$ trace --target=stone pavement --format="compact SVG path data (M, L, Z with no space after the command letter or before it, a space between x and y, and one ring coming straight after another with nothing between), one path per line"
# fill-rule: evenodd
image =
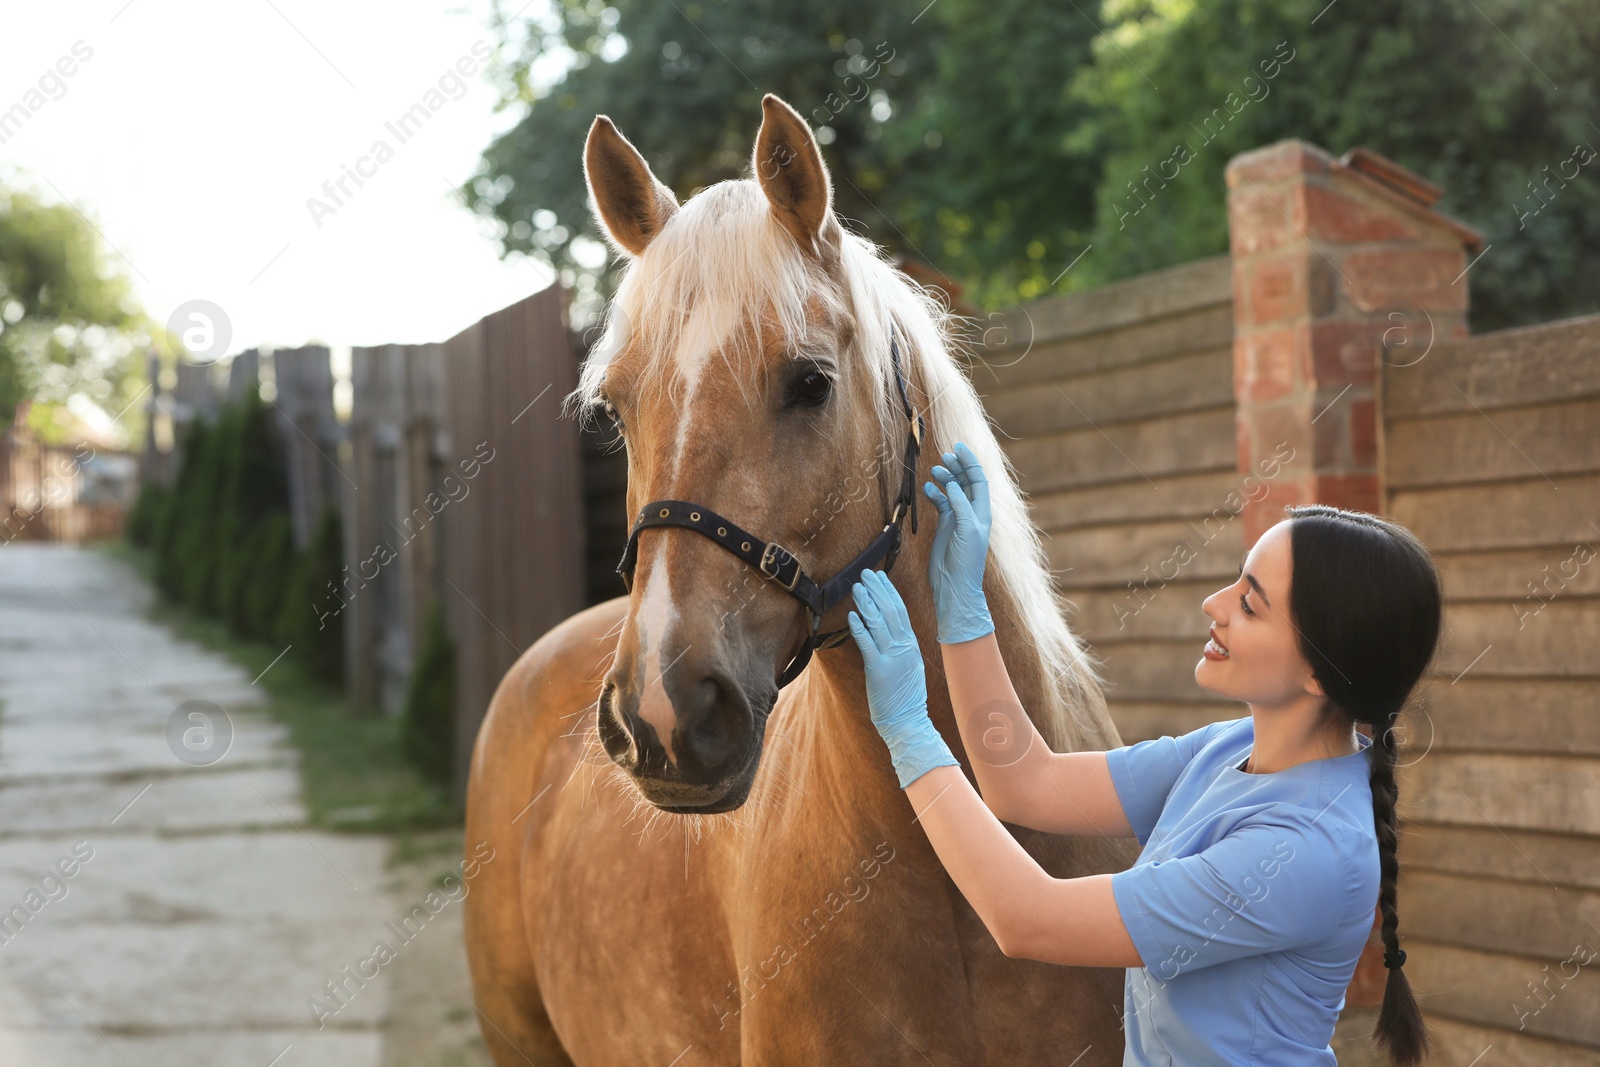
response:
M380 1063L388 989L382 969L372 981L350 977L380 940L409 951L388 925L407 908L385 889L388 839L306 830L294 754L281 727L251 707L263 699L244 671L213 652L180 641L144 617L152 594L126 567L92 550L14 543L0 547L0 1065L7 1067L234 1067L363 1067ZM231 744L220 760L221 723L182 714L169 742L169 721L191 699L218 705L235 726ZM339 1009L319 1026L311 1000ZM343 982L342 1004L324 991L330 979Z

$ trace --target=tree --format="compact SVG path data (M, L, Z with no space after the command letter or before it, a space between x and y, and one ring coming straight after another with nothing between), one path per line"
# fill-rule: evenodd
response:
M657 4L642 0L562 0L547 24L495 18L508 52L502 105L526 108L521 121L491 145L463 193L476 209L502 223L504 250L540 256L582 287L600 267L580 164L583 136L596 113L609 113L681 199L714 180L740 175L750 149L761 92L777 91L813 123L833 172L840 215L892 250L917 255L964 284L978 305L993 309L1227 251L1225 163L1238 153L1293 136L1338 152L1365 145L1425 175L1447 190L1438 208L1484 231L1491 249L1471 270L1474 327L1480 330L1600 309L1600 290L1575 283L1600 269L1600 160L1577 149L1599 150L1600 6L1581 0L1396 3L1392 0L1126 0L1043 6L1011 0L948 0L906 7L875 0L800 6L753 0ZM873 66L881 42L894 58Z
M1104 159L1104 174L1096 192L1095 248L1075 273L1080 288L1228 250L1223 168L1232 155L1292 136L1338 152L1366 146L1433 180L1446 191L1437 208L1483 231L1491 248L1471 270L1473 327L1481 330L1600 310L1600 290L1573 282L1600 274L1600 157L1585 169L1566 163L1567 179L1543 184L1583 142L1600 153L1600 130L1591 125L1600 88L1594 57L1600 50L1600 7L1577 0L1525 6L1508 0L1481 0L1475 5L1343 0L1312 22L1322 4L1296 0L1217 0L1203 5L1171 0L1135 0L1106 5L1112 20L1093 65L1082 70L1074 91L1097 108L1094 151ZM1182 145L1192 157L1171 182L1138 186Z
M839 213L877 234L893 235L892 217L876 210L895 178L881 143L884 124L933 78L935 21L913 21L903 10L875 0L797 4L766 0L664 4L646 0L619 0L614 4L561 0L553 24L512 23L497 6L496 27L519 54L505 73L503 106L526 105L525 117L486 149L479 172L460 192L475 209L500 221L504 251L526 253L557 268L567 283L591 288L600 260L591 257L599 235L589 214L581 163L584 138L596 114L608 113L683 201L704 185L740 176L750 154L764 92L778 92L808 118L827 147ZM535 74L554 63L565 69L552 83Z
M69 205L47 205L26 192L0 190L0 429L9 426L18 402L31 398L39 402L47 425L49 406L64 404L73 393L82 393L113 414L137 393L138 354L156 333L136 304L127 278L108 263L97 231L81 214Z

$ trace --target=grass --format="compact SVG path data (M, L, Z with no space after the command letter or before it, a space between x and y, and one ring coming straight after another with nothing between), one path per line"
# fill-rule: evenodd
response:
M292 655L278 659L283 648L236 638L222 621L202 616L186 607L158 598L149 616L179 636L226 656L245 670L267 697L262 711L288 727L290 741L299 753L303 798L311 825L333 831L401 834L401 849L411 833L461 825L461 813L445 790L425 780L403 757L400 745L400 719L396 716L354 714L340 690L307 676ZM106 554L129 565L152 586L152 553L123 542L108 542L102 547Z

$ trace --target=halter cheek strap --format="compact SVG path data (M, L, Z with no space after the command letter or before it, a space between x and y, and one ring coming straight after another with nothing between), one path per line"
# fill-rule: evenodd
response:
M856 558L831 579L820 583L806 574L797 557L775 541L764 541L711 509L676 499L660 499L646 504L636 520L616 571L630 593L639 536L644 529L677 525L697 532L758 569L761 574L804 605L810 618L810 632L799 652L776 680L780 689L796 678L806 667L815 649L836 647L851 637L848 628L820 633L822 615L846 598L864 570L880 566L886 572L892 569L902 544L902 521L909 512L913 536L917 531L915 479L925 426L923 417L912 409L892 327L891 356L896 384L909 426L900 488L891 515L879 535Z

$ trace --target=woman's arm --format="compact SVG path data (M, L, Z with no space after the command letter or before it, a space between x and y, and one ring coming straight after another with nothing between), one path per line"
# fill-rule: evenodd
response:
M1078 966L1144 967L1113 894L1110 873L1058 880L1043 870L987 807L959 767L939 765L912 781L904 790L925 833L948 873L1007 957Z
M1103 751L1053 753L1019 702L993 632L976 640L940 645L947 685L961 736L984 800L996 817L1011 823L1053 833L1126 837L1134 835L1113 784Z
M866 571L852 589L857 608L846 617L863 659L870 718L889 748L891 762L925 832L945 868L1006 955L1085 965L1135 966L1140 960L1116 902L1110 874L1058 880L1042 869L983 802L929 718L924 659L903 600L887 577L878 571Z

